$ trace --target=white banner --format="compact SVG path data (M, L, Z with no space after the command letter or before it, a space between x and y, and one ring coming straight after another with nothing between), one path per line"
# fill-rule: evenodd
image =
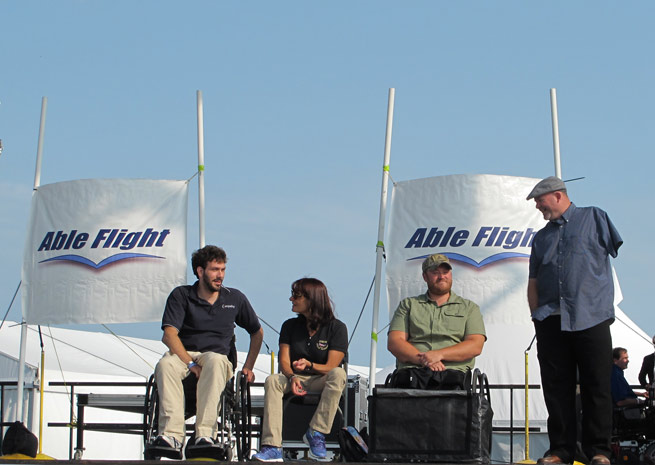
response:
M424 258L434 253L442 253L450 258L453 269L453 289L455 293L480 305L488 338L481 356L476 360L476 366L488 374L491 383L520 383L524 381L524 351L529 345L534 334L527 301L528 267L532 238L546 223L533 202L524 200L539 179L489 175L451 175L395 183L391 205L389 233L385 247L387 255L386 277L390 316L402 298L422 294L428 289L422 278L421 264ZM531 372L531 378L538 383L539 377L534 358L536 351L532 349L531 354L535 368Z
M424 258L435 253L441 253L449 257L453 266L453 290L458 294L479 304L487 324L500 318L506 322L514 316L529 322L526 295L529 258L532 240L536 232L546 224L533 202L525 199L539 179L490 175L451 175L395 183L393 190L388 240L385 246L387 257L386 276L390 316L402 298L426 292L426 285L422 278L421 264Z
M28 324L113 323L155 321L161 318L167 297L173 288L186 282L186 236L188 185L186 181L119 179L94 179L64 182L41 186L33 195L28 236L25 249L22 276L23 315Z

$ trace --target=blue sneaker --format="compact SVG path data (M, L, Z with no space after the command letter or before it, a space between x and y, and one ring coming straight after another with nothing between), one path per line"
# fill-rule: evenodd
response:
M250 458L258 461L267 462L283 462L282 448L264 445L258 453L255 454Z
M316 460L323 461L327 461L327 452L325 442L325 436L321 433L310 428L309 428L303 437L303 442L309 446L309 456Z

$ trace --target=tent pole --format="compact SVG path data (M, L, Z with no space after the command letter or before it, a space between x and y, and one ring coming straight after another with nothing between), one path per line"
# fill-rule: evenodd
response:
M395 92L395 88L389 88L387 120L385 142L381 195L379 217L378 237L376 247L376 261L375 284L371 337L370 356L369 379L369 394L371 394L375 385L375 379L377 363L376 356L377 356L378 322L380 295L382 265L384 257L384 232L386 212L387 192L389 173L389 164L391 144Z
M197 90L197 128L198 150L198 189L199 211L199 247L201 248L205 246L205 203L204 180L204 128L202 91Z
M555 168L555 175L561 179L562 179L559 136L558 116L557 101L556 91L555 87L550 89L551 109L552 126L553 136L554 162Z
M27 324L23 315L21 326L21 333L18 376L17 383L17 398L16 421L25 421L23 409L24 383L24 376L27 336ZM33 190L36 191L40 185L41 165L43 148L43 144L45 128L45 122L47 107L47 96L42 97L42 105L41 112L36 164Z
M41 349L40 374L40 380L39 378L40 386L40 396L39 419L39 434L38 453L41 454L42 452L43 438L43 420L44 416L43 412L44 408L44 398L45 376L45 356L44 345L41 331L41 327L39 325L39 334Z

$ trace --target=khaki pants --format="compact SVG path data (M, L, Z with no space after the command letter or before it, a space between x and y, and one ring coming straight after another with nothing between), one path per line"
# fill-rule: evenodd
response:
M347 378L345 370L338 366L325 375L297 375L304 389L311 392L321 392L320 401L309 425L313 429L322 433L327 434L331 431L332 425ZM262 427L262 435L261 444L275 447L282 447L283 399L283 395L291 391L291 382L281 373L268 376L265 382L265 406Z
M227 357L221 354L210 352L188 352L202 369L198 382L197 391L196 437L210 437L215 438L217 434L217 422L220 406L220 397L228 380L233 376L233 368ZM188 368L177 355L167 352L158 363L155 369L155 377L159 393L159 434L175 437L183 444L185 436L184 397L182 381L189 373Z

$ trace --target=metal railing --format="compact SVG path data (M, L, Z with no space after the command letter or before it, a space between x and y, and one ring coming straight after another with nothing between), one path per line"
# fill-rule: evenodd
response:
M54 381L49 383L49 386L67 386L70 390L70 401L69 420L67 423L61 422L57 423L51 422L47 423L49 427L67 427L70 429L69 436L69 459L73 459L75 453L74 436L74 429L78 429L78 443L80 432L77 424L81 419L75 417L77 398L81 393L75 391L80 388L101 387L143 387L145 393L146 382L61 382ZM491 393L500 393L500 391L508 391L509 395L509 409L510 411L509 426L494 426L493 432L500 432L509 433L510 439L510 458L513 463L514 443L514 434L520 433L523 434L525 430L523 426L515 426L514 409L514 396L515 392L525 390L525 384L490 384L489 386ZM16 386L16 382L6 382L0 383L0 387L4 396L4 385ZM542 387L536 384L532 384L527 386L529 390L538 390ZM114 430L119 431L124 431L127 429L116 423ZM529 432L538 432L542 429L538 427L530 427ZM111 425L106 424L104 430L107 431L112 431ZM254 383L254 386L264 385L262 383ZM3 427L12 423L2 423ZM526 421L523 419L517 419L517 421ZM4 401L0 404L4 405Z

